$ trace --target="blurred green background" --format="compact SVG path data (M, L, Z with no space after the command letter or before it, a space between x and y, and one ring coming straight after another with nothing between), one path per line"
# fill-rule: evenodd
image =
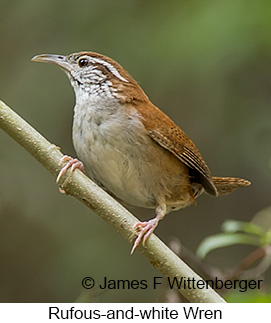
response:
M0 66L0 98L37 129L50 141L61 147L62 152L74 156L71 137L74 94L66 76L57 67L30 62L34 55L44 53L67 54L82 50L96 51L113 58L126 68L145 90L150 99L173 119L191 138L197 145L214 175L243 177L252 181L253 185L222 198L203 196L198 199L198 205L167 215L155 232L166 243L175 235L193 253L204 237L219 232L221 223L228 218L249 221L256 212L270 205L271 111L271 2L267 0L192 1L94 0L48 0L44 1L26 0L1 0L0 39L1 43ZM160 274L137 252L130 257L130 245L105 222L73 198L60 194L53 177L1 130L0 142L0 302L69 302L85 299L81 281L86 276L91 276L98 282L105 276L112 279L149 279ZM161 290L101 290L93 288L88 295L90 302L154 302L162 299ZM212 252L206 260L220 268L232 268L251 250L243 245ZM134 214L142 219L154 217L153 211L133 209Z

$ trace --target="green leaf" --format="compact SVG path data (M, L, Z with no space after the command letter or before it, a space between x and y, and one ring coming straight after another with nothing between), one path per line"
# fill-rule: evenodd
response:
M203 258L211 251L215 249L230 246L236 244L247 244L252 245L259 246L263 245L261 239L257 236L245 233L246 234L240 233L221 233L219 234L213 235L206 238L202 241L198 248L196 253L198 257Z
M233 220L226 220L222 225L222 229L223 231L228 233L244 232L254 234L262 237L265 235L265 231L258 225L250 222L239 221Z

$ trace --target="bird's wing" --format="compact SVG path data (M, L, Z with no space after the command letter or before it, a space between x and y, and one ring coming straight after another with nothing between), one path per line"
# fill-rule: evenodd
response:
M148 108L144 107L144 111L141 112L143 116L142 121L146 129L148 134L154 141L177 157L181 161L191 169L196 171L198 177L204 188L208 193L216 196L218 193L209 169L197 148L193 142L173 121L158 108L151 104ZM141 110L141 106L139 103L138 109Z
M217 195L217 190L214 184L210 171L208 167L201 156L198 150L191 140L185 135L182 130L178 128L180 130L176 133L167 133L167 131L163 131L155 129L149 130L149 136L161 146L166 149L172 153L185 164L192 169L195 169L199 174L200 181L207 192L213 195ZM183 143L179 143L179 141L175 141L181 137L186 139Z

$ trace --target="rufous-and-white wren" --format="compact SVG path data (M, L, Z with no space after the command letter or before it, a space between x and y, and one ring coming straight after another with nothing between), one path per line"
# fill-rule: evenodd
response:
M74 109L73 132L73 144L79 160L83 163L86 174L95 182L120 201L130 205L155 209L156 217L146 222L138 222L134 227L138 235L134 243L132 253L142 240L144 244L162 218L171 211L181 209L194 203L196 198L205 192L214 196L218 196L232 192L236 188L250 185L249 181L240 178L224 177L213 177L209 169L194 143L173 121L158 108L153 105L139 85L124 68L112 59L103 55L92 52L80 52L66 56L45 54L36 56L31 60L55 64L61 67L68 75L76 97L76 104ZM59 175L60 178L68 169L83 168L79 161L67 156L63 159L68 161Z

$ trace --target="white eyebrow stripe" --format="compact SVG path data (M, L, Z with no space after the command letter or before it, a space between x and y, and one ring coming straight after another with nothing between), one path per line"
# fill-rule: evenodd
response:
M91 59L92 61L100 64L105 66L112 74L121 80L125 82L129 82L128 80L121 76L119 72L118 72L116 68L109 63L101 59L91 57Z

